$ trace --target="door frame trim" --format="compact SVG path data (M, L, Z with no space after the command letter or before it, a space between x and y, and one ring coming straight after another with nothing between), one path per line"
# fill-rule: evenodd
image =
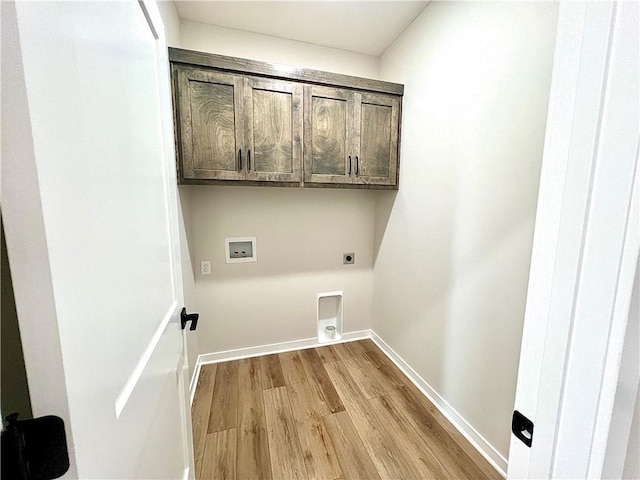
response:
M616 37L622 2L610 1L599 3L581 2L560 4L557 39L546 135L515 403L515 408L534 421L536 429L531 449L512 436L510 445L508 478L540 478L595 475L598 454L592 448L599 443L596 437L609 429L592 411L602 406L604 388L610 388L613 369L608 372L592 365L621 340L612 336L615 318L607 314L601 315L598 339L588 335L594 320L588 311L613 313L618 297L628 297L634 277L622 265L625 249L632 248L637 256L638 239L629 237L633 230L628 213L632 202L634 173L620 182L614 171L629 172L637 165L637 143L633 145L635 156L629 154L629 143L637 140L637 124L630 123L618 132L621 136L613 154L611 139L607 137L618 123L630 115L626 110L609 111L609 103L619 90L611 90L615 77L610 71L616 64L614 41ZM580 374L590 371L591 379L580 385ZM605 244L614 246L597 255L597 247ZM631 44L625 44L616 54L632 49ZM602 288L594 288L594 279L601 279ZM609 215L603 215L603 207L611 206ZM632 109L637 97L628 103Z

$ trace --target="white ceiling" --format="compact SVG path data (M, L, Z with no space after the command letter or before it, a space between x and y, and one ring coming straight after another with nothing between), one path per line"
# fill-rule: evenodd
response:
M210 24L321 45L376 56L380 56L425 7L430 2L424 1L385 1L175 1L180 18Z

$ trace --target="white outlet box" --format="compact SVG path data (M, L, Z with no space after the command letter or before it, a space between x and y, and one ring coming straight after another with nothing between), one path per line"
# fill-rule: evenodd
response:
M256 237L235 237L233 238L225 238L225 249L226 263L236 263L257 262L257 246Z
M211 261L207 260L204 260L200 262L201 272L202 275L211 275Z

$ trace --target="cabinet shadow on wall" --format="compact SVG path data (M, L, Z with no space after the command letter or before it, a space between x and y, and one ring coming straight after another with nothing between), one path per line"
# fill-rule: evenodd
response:
M398 192L396 191L379 191L375 193L375 212L374 235L373 264L375 265L380 249L396 199Z
M188 186L190 218L189 239L197 281L207 282L215 280L286 276L301 274L347 274L373 269L376 231L376 213L377 195L387 192L339 189L232 186ZM225 262L224 239L231 237L257 237L258 262L244 264L229 264ZM212 275L200 275L199 268L201 260L211 260ZM355 252L355 265L343 265L343 253ZM389 213L385 212L381 231L383 235ZM384 198L395 199L393 194Z

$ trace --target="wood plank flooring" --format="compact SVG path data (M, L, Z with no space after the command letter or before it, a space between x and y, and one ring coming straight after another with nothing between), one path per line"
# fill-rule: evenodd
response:
M498 480L502 478L493 468L399 370L370 339L202 366L192 407L196 476L197 480L222 479L309 480L388 479L485 479Z

